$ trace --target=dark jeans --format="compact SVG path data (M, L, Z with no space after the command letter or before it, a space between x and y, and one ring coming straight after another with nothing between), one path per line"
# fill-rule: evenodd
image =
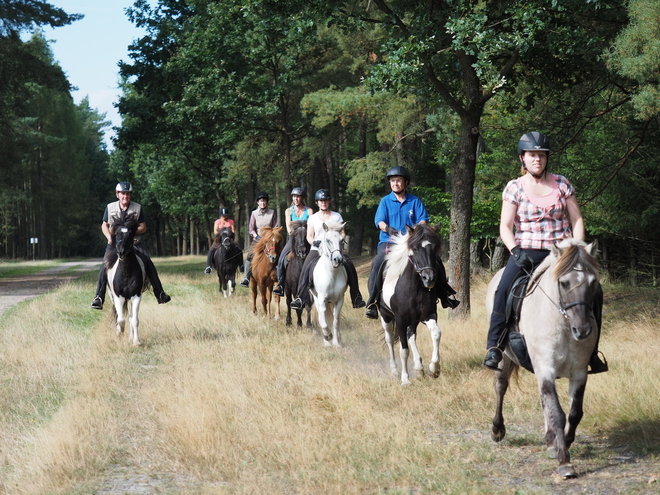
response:
M156 299L164 291L155 267L148 255L141 247L135 246L135 253L143 262L148 280L150 281ZM104 261L101 266L99 273L96 292L96 296L101 298L104 303L108 283L105 262L108 252L112 249L112 245L108 243L104 256Z
M496 347L503 349L506 337L506 306L508 294L514 282L524 270L516 265L514 257L510 256L495 293L492 312L490 316L490 323L487 340L487 350ZM526 249L524 250L533 262L533 267L526 268L530 273L537 266L547 257L550 252L549 250L541 250Z

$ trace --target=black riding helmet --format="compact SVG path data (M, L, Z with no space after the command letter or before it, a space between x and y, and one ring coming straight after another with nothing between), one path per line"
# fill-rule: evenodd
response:
M409 171L406 167L400 166L399 167L398 165L393 167L388 171L386 176L388 180L392 177L396 176L400 176L409 181L411 180L410 172Z
M291 192L291 196L295 195L303 197L306 197L306 191L304 188L300 187L294 187Z
M523 155L525 151L550 151L550 144L548 138L544 135L535 131L533 132L529 132L523 135L519 140L517 149L518 155Z
M123 182L119 182L116 186L116 192L131 192L133 191L131 183L127 181L121 181Z
M219 210L219 215L222 216L228 216L229 212L228 208L226 207L221 207Z
M327 189L320 189L316 191L315 198L316 201L323 200L330 200L331 198L330 191Z
M267 199L265 200L269 201L269 195L265 192L261 191L263 192L259 192L256 198L257 201L261 199Z

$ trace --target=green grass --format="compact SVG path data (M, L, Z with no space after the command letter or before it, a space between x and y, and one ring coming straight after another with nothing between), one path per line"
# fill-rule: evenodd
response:
M5 278L29 275L48 268L54 267L63 262L63 260L26 261L0 260L0 278Z

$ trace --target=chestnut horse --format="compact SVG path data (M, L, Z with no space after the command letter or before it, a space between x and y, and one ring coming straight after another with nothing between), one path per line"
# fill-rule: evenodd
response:
M272 297L272 291L274 286L277 281L277 275L276 268L279 254L283 248L283 238L281 232L282 227L263 227L261 230L261 238L251 246L251 251L253 255L251 267L251 274L250 285L252 293L252 313L257 314L256 300L258 290L261 294L261 298L264 314L269 317L272 315L270 305ZM275 315L274 319L278 320L280 317L280 308L279 306L280 296L275 295Z

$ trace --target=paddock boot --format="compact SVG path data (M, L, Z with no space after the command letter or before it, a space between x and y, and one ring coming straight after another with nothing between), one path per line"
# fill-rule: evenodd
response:
M290 304L291 309L302 310L304 306L304 303L300 297L295 298Z
M212 268L211 266L207 266L204 271L205 274L210 275L212 272Z
M378 319L378 314L377 303L370 303L372 304L368 304L367 309L365 313L365 316L370 319Z
M599 351L596 350L590 357L589 365L590 369L587 374L594 374L601 373L609 371L609 368L606 360L603 355L603 360L600 359L599 355Z
M483 365L490 369L496 370L500 369L497 367L502 359L502 352L499 348L495 347L490 349L489 349L483 363Z
M171 297L163 291L157 296L158 305L159 304L164 304L170 301L171 301Z
M250 267L251 261L247 260L244 263L244 278L240 283L239 285L246 288L249 288L250 284L251 267L250 269Z
M283 297L284 295L284 277L283 270L280 266L279 263L276 269L277 271L277 277L278 285L273 290L273 294Z
M361 295L358 294L352 302L354 310L355 309L357 309L365 307L366 305Z
M93 309L102 310L103 308L103 303L104 303L101 297L100 296L96 296L91 304L91 306Z

